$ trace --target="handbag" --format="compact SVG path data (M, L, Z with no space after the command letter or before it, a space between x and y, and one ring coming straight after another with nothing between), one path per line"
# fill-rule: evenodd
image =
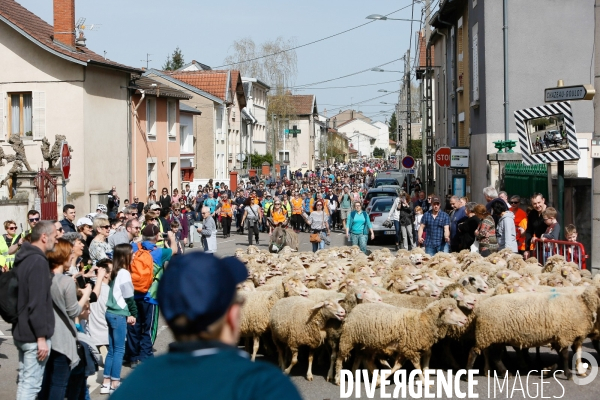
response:
M476 239L470 247L470 251L476 253L480 252L479 251L479 241L477 240Z
M384 226L386 228L392 228L393 224L391 220L387 220L383 222L382 226Z
M311 233L309 241L312 243L320 243L322 239L320 233Z

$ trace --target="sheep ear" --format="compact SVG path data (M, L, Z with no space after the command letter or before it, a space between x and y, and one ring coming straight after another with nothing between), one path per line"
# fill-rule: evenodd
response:
M356 294L357 299L363 299L363 293L359 291L357 291Z
M283 287L285 292L288 292L289 290L289 286L288 282L283 282Z
M460 282L463 286L467 286L469 284L469 280L466 278L465 278Z
M310 309L313 310L319 309L325 306L327 304L324 302L320 302L318 303Z
M417 289L420 287L416 284L414 284L410 286L405 288L405 289L401 291L403 293L412 291Z
M342 289L346 287L346 283L345 281L341 283L340 284L339 286L338 289Z

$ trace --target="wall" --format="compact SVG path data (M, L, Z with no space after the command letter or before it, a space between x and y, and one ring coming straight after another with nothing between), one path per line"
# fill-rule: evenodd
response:
M289 125L291 128L294 124L302 132L295 138L290 134L286 139L286 148L290 153L290 161L289 168L291 172L301 168L307 169L312 169L314 164L313 156L314 154L314 149L311 153L311 141L310 137L314 134L314 128L312 123L308 116L303 116L298 119L289 121ZM279 145L281 150L283 150L283 142L281 141Z
M517 140L516 128L513 115L515 110L544 104L544 88L556 86L557 79L563 79L566 85L590 83L590 58L592 54L594 21L593 0L571 2L532 0L524 2L509 2L509 125L510 139ZM504 139L502 9L502 1L488 2L479 1L473 10L477 18L470 18L471 25L479 21L479 52L482 58L485 49L484 63L480 63L480 103L477 123L472 126L472 155L495 152L493 142ZM588 101L572 102L577 131L581 133L588 133L593 131L593 104ZM472 169L473 173L472 184L475 201L482 201L481 189L488 184L484 157L473 158Z

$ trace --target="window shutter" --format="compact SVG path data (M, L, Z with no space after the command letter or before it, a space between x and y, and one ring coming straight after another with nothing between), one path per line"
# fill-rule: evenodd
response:
M42 140L46 135L46 109L45 111L46 101L45 92L33 92L33 140Z
M7 125L7 102L6 93L0 93L0 138L1 142L6 140Z

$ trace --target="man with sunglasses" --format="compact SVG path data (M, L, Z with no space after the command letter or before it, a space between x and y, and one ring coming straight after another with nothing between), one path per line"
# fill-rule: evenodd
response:
M527 228L527 213L520 208L521 197L517 195L513 195L510 199L509 203L510 205L509 209L514 215L514 220L516 231L516 239L517 241L519 254L523 254L525 250L525 232Z
M8 254L11 255L16 253L22 245L24 237L28 235L37 224L40 220L40 213L36 210L29 210L27 214L28 224L30 229L22 232L20 235L15 235L8 250Z
M107 241L113 250L113 252L116 245L121 244L136 242L140 235L141 229L141 225L139 221L135 218L127 221L125 225L125 229L117 232L109 236Z

